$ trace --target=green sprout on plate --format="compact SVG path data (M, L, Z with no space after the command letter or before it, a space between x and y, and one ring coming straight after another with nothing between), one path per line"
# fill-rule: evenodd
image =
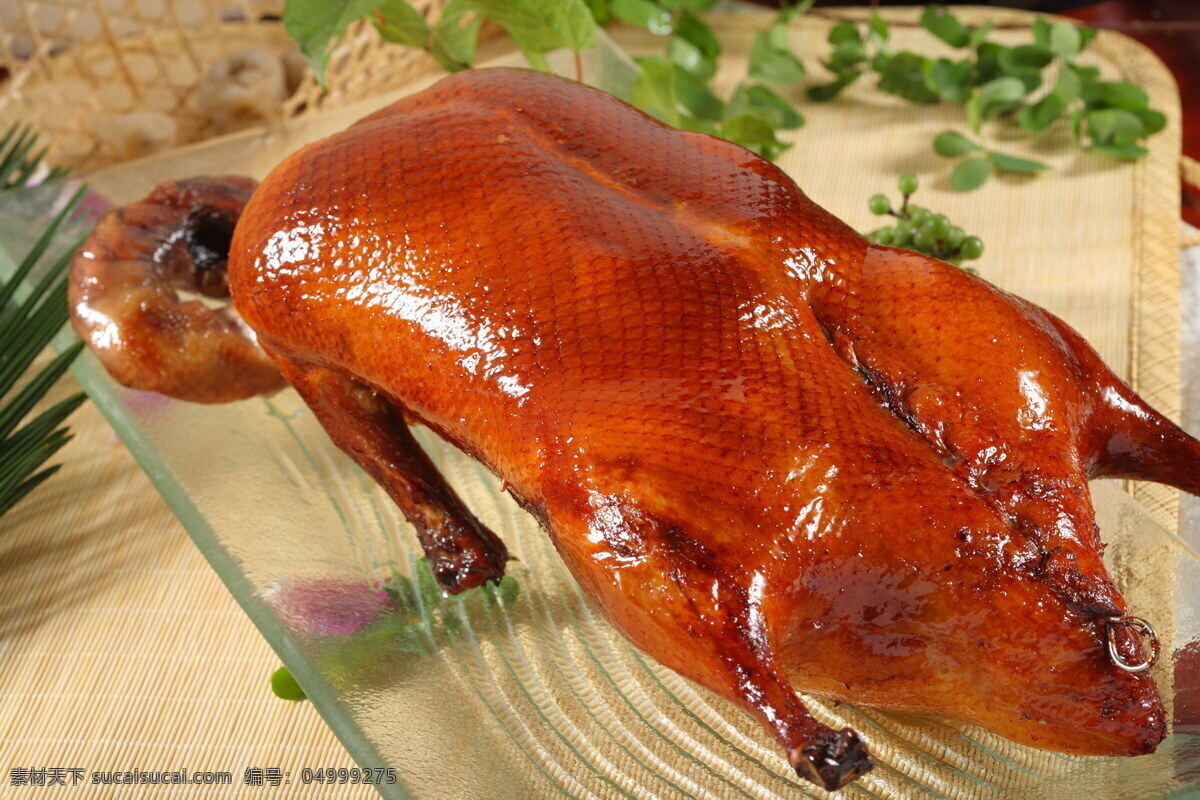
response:
M906 172L898 179L898 188L902 195L902 202L899 209L894 208L885 194L876 194L869 199L868 206L872 213L881 216L888 215L896 218L895 225L884 226L865 235L873 243L891 246L929 255L957 266L963 261L980 259L985 249L980 237L966 234L962 227L952 224L945 215L934 213L923 207L911 204L910 199L919 186L916 176Z
M417 561L412 579L398 572L380 583L334 579L311 579L291 584L275 594L271 602L291 632L305 644L319 672L333 684L360 684L392 676L392 667L403 654L431 657L436 647L434 631L452 633L462 628L468 616L513 607L519 595L519 583L511 575L451 597L439 586L427 558ZM271 692L285 700L305 700L307 695L286 667L281 667L270 676Z

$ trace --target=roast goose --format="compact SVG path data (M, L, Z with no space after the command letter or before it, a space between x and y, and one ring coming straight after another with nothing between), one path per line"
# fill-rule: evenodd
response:
M1049 313L934 258L874 245L815 204L776 166L725 140L669 128L612 97L568 80L525 70L463 71L287 158L255 189L233 231L226 278L236 311L336 443L383 486L412 522L444 589L456 592L502 576L507 550L447 486L407 430L417 420L485 464L548 532L569 569L616 627L645 653L746 709L775 737L800 776L836 789L871 768L865 746L853 730L830 730L812 719L797 693L973 722L1021 743L1072 754L1135 755L1152 751L1166 733L1163 707L1147 667L1157 647L1107 574L1086 481L1103 476L1141 477L1200 492L1200 444L1139 399L1074 331ZM144 203L175 209L176 241L191 242L210 208L203 196L233 178L166 185ZM98 316L80 279L75 291L76 325L96 345L96 319L112 324L120 302ZM85 248L76 265L94 287L105 250ZM272 382L259 375L233 394L251 395Z

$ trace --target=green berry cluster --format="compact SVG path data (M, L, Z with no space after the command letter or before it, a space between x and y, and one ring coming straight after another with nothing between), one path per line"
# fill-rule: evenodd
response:
M957 266L964 260L978 260L985 249L982 241L978 236L967 235L961 227L951 224L945 215L933 213L923 207L910 204L910 198L918 189L917 177L910 172L899 177L898 186L903 198L900 208L895 210L885 195L877 194L870 198L868 207L873 214L894 216L896 225L881 227L865 235L874 243L901 248L930 255Z

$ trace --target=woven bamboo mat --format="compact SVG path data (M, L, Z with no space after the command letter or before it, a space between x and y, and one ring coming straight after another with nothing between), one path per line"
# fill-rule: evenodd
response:
M0 521L0 797L25 797L47 793L75 798L154 797L244 797L249 789L242 781L247 768L277 768L292 775L293 785L253 790L265 797L377 797L371 787L301 787L300 772L304 767L354 767L353 761L310 704L285 701L273 696L267 680L280 663L96 409L87 404L71 420L77 436L62 452L63 470ZM81 786L38 790L11 786L10 769L81 768L86 783L92 771L156 770L225 771L232 773L232 786L148 787ZM59 399L79 389L69 377L55 391Z
M373 797L370 787L302 787L298 776L303 767L352 767L352 761L309 704L280 701L271 694L266 680L279 663L98 413L89 405L73 418L77 437L63 453L64 471L0 522L0 797L27 797L32 790L9 787L11 768L52 768L93 770L174 769L230 771L234 786L115 791L112 787L81 786L59 791L72 797L156 796ZM1102 33L1094 46L1103 58L1143 84L1172 122L1115 197L1082 190L1077 193L1104 229L1059 231L1093 247L1080 260L1101 259L1116 239L1133 255L1133 269L1122 270L1110 290L1131 299L1118 325L1105 318L1105 306L1075 303L1070 284L1043 281L1037 272L1038 243L1047 232L1005 229L1000 211L993 237L1026 242L1004 275L1013 288L1025 289L1085 330L1114 365L1156 405L1174 417L1178 412L1178 96L1168 73L1147 50L1123 37ZM881 175L936 166L936 155L892 140L879 152L851 142L828 148L818 142L822 116L864 112L878 124L881 111L851 96L845 105L804 109L810 118L804 146L787 154L783 165L812 179L804 185L819 202L823 192L860 199L892 186L866 180L850 163L877 158ZM1046 202L1035 186L1003 182L961 201L970 216L983 207ZM291 785L250 790L243 783L243 770L258 767L291 772ZM1175 494L1150 488L1139 496L1164 520L1174 518ZM745 39L760 20L749 16L727 20L730 37ZM951 207L955 196L933 185L924 199L928 205ZM833 208L859 227L867 223L865 209ZM1065 169L1085 182L1094 175L1087 160ZM822 52L817 32L808 31L806 54ZM814 146L827 158L816 164L801 162ZM894 113L904 120L928 112L905 107ZM1115 204L1123 213L1112 223L1104 212ZM639 35L628 34L623 41L638 47ZM1054 208L1046 206L1047 225L1053 225Z

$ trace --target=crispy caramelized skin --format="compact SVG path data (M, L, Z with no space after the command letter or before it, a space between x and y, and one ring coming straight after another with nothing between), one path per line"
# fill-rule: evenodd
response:
M143 200L113 210L103 217L72 260L69 284L69 301L73 326L115 379L126 386L200 403L225 403L277 390L287 385L273 363L260 350L231 307L213 309L198 299L183 300L180 290L216 299L228 297L226 270L230 242L237 219L256 185L251 179L237 176L162 182Z
M792 687L825 697L976 722L1019 742L1081 755L1151 752L1164 735L1163 709L1149 673L1121 670L1105 652L1109 620L1130 612L1103 565L1086 479L1103 474L1135 475L1198 491L1200 445L1139 401L1076 334L1049 314L937 260L869 244L810 200L775 166L726 141L665 127L611 97L562 79L524 71L490 70L456 74L287 159L255 191L235 231L228 278L237 309L337 442L386 487L415 524L443 585L457 591L501 574L505 549L452 494L406 432L404 416L421 421L489 466L549 532L569 568L618 628L646 653L746 708L776 737L800 775L833 789L871 767L857 734L827 730L811 718ZM1125 662L1145 661L1142 641L1119 623L1112 631Z

